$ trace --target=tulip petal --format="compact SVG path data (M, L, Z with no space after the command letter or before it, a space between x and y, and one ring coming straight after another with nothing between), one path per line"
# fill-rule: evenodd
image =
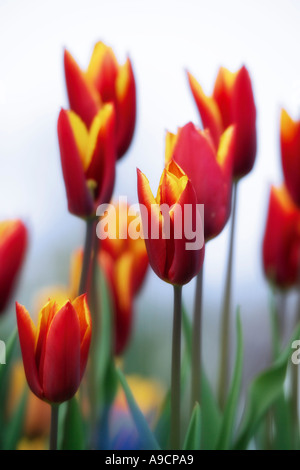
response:
M35 326L32 321L28 312L22 305L16 303L16 309L17 321L19 336L20 344L22 355L25 373L28 384L33 393L39 397L39 398L43 398L43 391L39 381L37 368L35 360L35 344L36 330Z
M126 152L132 140L134 132L136 119L136 88L134 74L131 62L128 57L124 65L119 67L116 83L116 98L115 103L117 114L117 150L118 158L121 158Z
M191 90L193 95L201 118L202 124L204 129L207 128L210 130L216 149L218 147L219 141L220 136L223 131L223 126L221 114L217 104L214 98L209 96L205 95L200 85L192 75L188 72L188 78Z
M77 313L79 321L80 331L80 380L81 380L85 370L87 362L91 339L92 332L91 317L89 308L87 302L87 295L83 294L75 299L72 304Z
M86 182L83 166L80 155L79 150L77 146L69 116L65 110L61 110L58 120L58 136L60 149L62 168L68 201L68 207L71 213L82 217L90 215L93 211L93 200L88 188Z
M87 180L91 180L96 182L95 195L96 205L109 203L112 195L115 179L116 146L115 141L115 109L112 103L104 105L95 118L92 124L90 132L88 149L90 164L86 172L86 176Z
M48 331L54 316L58 309L56 302L50 299L46 304L41 310L39 314L38 321L38 325L36 333L35 350L35 359L37 368L39 372L39 379L42 386L43 383L43 368L44 358L45 352L46 342Z
M64 56L64 63L66 83L70 106L73 111L78 114L88 127L89 127L93 119L101 105L100 97L90 82L85 78L84 74L79 67L69 52L65 49Z
M149 182L145 175L138 169L137 171L138 185L138 193L139 203L143 206L143 210L141 207L141 214L142 226L147 228L147 234L144 228L143 229L145 236L145 242L151 267L159 277L164 278L166 263L166 240L161 237L163 225L162 216L159 210L159 207L154 197L150 188ZM157 239L153 237L157 235Z
M115 83L118 72L118 64L112 48L107 46L101 41L95 44L89 65L86 74L87 79L94 85L100 95L102 102L106 102L113 101L115 97Z
M300 121L294 121L284 109L281 113L280 128L281 160L286 185L293 199L298 206L300 206Z
M173 259L168 272L168 281L175 285L183 285L189 282L192 278L198 274L203 263L204 257L204 235L203 226L200 214L198 216L198 225L196 225L197 197L191 182L189 180L176 205L171 212L171 219L173 223L178 223L178 215L181 219L182 235L180 238L174 237L173 243L174 249ZM199 249L195 250L187 249L187 243L192 243L195 241L191 236L191 232L187 237L186 228L189 227L189 231L195 233L197 227L197 237L201 237ZM187 210L187 204L190 208L190 214ZM187 220L187 216L191 218L191 220ZM176 211L180 208L179 212Z
M80 383L80 328L78 316L74 308L70 302L67 302L57 313L54 318L49 329L46 344L44 363L43 388L45 397L49 402L58 403L68 400L76 393Z

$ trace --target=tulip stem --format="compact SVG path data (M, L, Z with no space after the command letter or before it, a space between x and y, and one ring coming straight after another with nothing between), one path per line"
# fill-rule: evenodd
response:
M228 261L227 268L225 292L221 322L221 343L219 365L218 399L221 409L224 409L227 394L229 373L229 355L230 333L230 315L231 301L232 279L233 252L236 216L237 194L237 184L236 180L233 185L233 193L232 200L233 198L230 235L230 239Z
M93 238L95 223L94 219L88 219L86 222L86 227L85 244L84 248L83 261L81 275L79 289L79 296L87 292L89 276L91 258L93 245Z
M57 441L58 427L58 423L59 405L55 404L51 404L51 420L50 437L50 441L49 450L57 450Z
M171 433L170 435L171 449L176 450L180 448L180 395L181 375L180 371L181 367L181 328L182 306L182 286L174 286L174 301L173 324L172 349L172 361L171 384Z
M192 411L196 402L201 403L201 373L202 351L202 304L203 282L203 265L200 271L197 276L196 281L195 303L194 306L193 331L192 346L192 371L191 394L191 409Z
M98 294L99 290L97 270L98 262L98 254L100 245L98 237L95 232L93 243L92 265L91 294L91 305L92 323L93 327L90 350L90 367L88 377L89 390L90 408L91 439L91 446L94 447L94 435L97 423L98 414L97 403L97 359L97 349L99 333L99 324L100 306Z

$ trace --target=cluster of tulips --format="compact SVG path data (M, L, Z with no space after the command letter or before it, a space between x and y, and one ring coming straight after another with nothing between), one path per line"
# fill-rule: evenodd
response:
M74 252L70 264L69 285L44 289L38 296L38 319L35 323L25 307L16 302L16 321L23 365L28 386L11 404L15 384L16 354L14 347L17 336L14 332L7 342L6 363L0 366L1 397L0 428L0 448L20 448L28 446L31 438L41 434L41 422L50 424L45 434L51 449L167 449L178 450L272 448L299 448L298 391L297 367L291 363L291 344L300 334L297 316L292 338L285 345L281 329L283 304L287 291L300 285L300 122L294 122L284 110L281 116L281 148L284 183L279 189L272 186L263 246L263 263L266 276L270 284L273 356L270 366L253 379L244 398L244 411L240 413L243 366L243 332L239 308L236 312L236 338L231 337L232 310L231 291L238 187L242 179L252 170L256 156L256 109L250 76L245 66L233 73L224 68L219 69L212 95L206 95L195 78L188 72L188 83L197 108L202 126L190 122L178 129L176 134L166 132L164 169L155 196L145 175L137 169L137 194L141 210L133 215L126 203L114 203L113 194L118 161L126 155L134 135L137 103L134 71L130 59L120 66L111 48L99 41L95 47L87 70L82 70L68 51L64 52L65 79L70 109L62 109L58 117L57 130L61 164L69 212L83 220L86 227L85 245ZM143 285L149 265L161 280L173 286L173 317L170 373L170 389L164 392L152 383L124 374L122 358L131 338L135 299ZM221 316L221 337L215 339L220 351L217 390L212 389L203 366L202 339L203 269L206 245L221 233L230 218L231 222L226 278ZM27 229L20 220L0 223L0 312L4 311L13 295L13 290L27 250ZM189 315L182 301L182 287L196 277L193 315ZM106 236L98 236L97 224L104 221L111 206L118 230L112 233L108 218ZM177 223L182 227L191 224L192 236L185 231L176 237ZM234 364L230 364L230 349L233 342L237 345ZM131 222L137 227L138 237L129 236ZM189 245L199 237L203 240L191 249ZM39 424L31 425L34 414ZM126 409L124 425L119 423ZM108 208L100 214L99 207Z

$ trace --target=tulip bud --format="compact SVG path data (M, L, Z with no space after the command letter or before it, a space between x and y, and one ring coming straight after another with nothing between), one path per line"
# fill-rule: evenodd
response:
M270 193L268 212L263 242L263 263L265 274L271 283L282 289L290 288L297 285L300 280L300 211L295 205L290 197L286 187L283 186L279 188L272 187Z
M116 111L116 136L117 154L118 158L122 157L127 150L131 142L134 132L136 116L136 89L134 75L130 59L128 57L124 65L119 65L112 49L99 41L95 46L87 71L83 72L79 67L69 52L65 51L64 58L64 62L66 82L70 105L71 109L77 113L89 128L93 119L103 104L110 102L114 104Z
M98 113L93 120L89 131L79 116L72 111L61 110L58 120L58 136L60 149L62 169L64 178L68 202L68 208L71 213L80 217L94 217L99 204L109 203L113 191L115 176L115 112L112 104L106 104Z
M27 246L27 230L24 224L19 220L11 220L0 222L0 314L3 312L10 298L23 262Z
M234 126L231 126L221 135L217 151L214 145L209 130L200 131L192 123L188 123L183 127L179 129L177 135L167 133L166 140L166 164L173 159L183 170L191 180L197 196L197 200L199 204L204 204L204 228L205 240L207 241L216 236L222 231L230 215L231 207L232 169L235 137Z
M216 147L218 148L221 135L227 127L233 124L236 126L236 137L233 168L233 175L234 179L239 179L249 173L253 167L256 154L256 112L250 76L246 68L244 66L235 73L232 73L225 68L221 67L216 80L213 93L211 97L205 95L200 85L192 75L188 73L189 84L197 106L202 122L204 128L209 128Z
M287 188L292 198L299 208L300 206L300 121L294 121L284 109L281 113L280 130L281 158L285 182Z
M142 172L138 169L138 194L141 211L141 217L144 237L151 267L160 278L174 285L184 285L197 275L203 263L204 255L203 238L203 225L197 205L197 197L191 182L183 171L172 159L163 172L160 182L156 199L152 194L148 180Z
M50 403L60 403L68 400L74 396L78 389L86 367L91 339L91 321L90 312L86 300L86 294L76 298L73 302L68 301L60 307L55 301L50 300L40 311L38 321L38 327L35 326L24 306L16 304L17 323L24 368L27 381L30 388L37 397Z

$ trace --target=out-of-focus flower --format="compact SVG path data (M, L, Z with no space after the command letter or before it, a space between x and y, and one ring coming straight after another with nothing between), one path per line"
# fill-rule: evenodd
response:
M285 110L281 110L280 131L281 157L285 183L288 190L295 203L300 207L300 121L294 121Z
M134 75L131 62L128 57L126 61L122 66L118 63L113 50L102 42L98 42L95 46L89 65L86 71L82 71L68 51L65 51L64 60L65 75L70 107L78 114L89 128L95 116L104 103L113 102L116 112L116 137L117 153L119 158L125 154L131 142L134 132L136 116L136 89Z
M140 237L133 239L128 232L131 223L139 224L139 215L129 215L129 206L123 202L119 204L110 204L106 217L105 222L108 228L107 232L107 238L100 240L100 248L98 256L99 266L102 268L108 284L112 306L114 333L114 353L119 356L127 346L131 332L134 312L134 301L141 288L145 278L148 266L148 258L145 241ZM82 263L83 253L81 248L72 255L71 272L70 293L77 292L79 283ZM112 226L117 230L110 231Z
M231 207L232 169L234 147L235 137L234 126L229 126L220 137L217 151L213 143L209 130L199 130L192 123L188 123L183 127L178 130L177 135L167 133L166 138L166 165L172 159L180 166L190 179L196 192L197 198L199 204L204 204L204 232L206 241L218 235L224 227L230 215Z
M73 302L68 301L62 305L58 305L55 301L51 300L40 310L37 329L27 310L20 304L16 303L17 323L24 368L28 384L33 393L39 398L51 403L60 403L70 399L76 393L84 373L88 357L91 338L91 321L90 312L86 300L86 294L76 298Z
M300 211L292 200L285 186L276 188L272 185L270 193L268 212L263 242L263 263L265 274L271 283L280 288L285 289L295 286L300 280Z
M142 444L131 417L123 390L120 387L113 405L111 416L111 424L112 448L122 450L142 449ZM144 378L137 375L130 375L125 378L140 409L143 413L151 429L153 429L157 421L162 406L165 393L163 386L158 382L154 380Z
M156 198L152 194L148 180L142 172L138 169L138 196L141 207L141 217L144 236L150 264L155 273L162 279L174 285L183 285L187 283L198 274L203 263L204 257L203 238L196 249L189 249L188 244L194 241L197 235L203 235L203 225L197 205L197 196L190 180L177 163L172 160L163 171Z
M233 175L235 179L239 179L249 173L253 167L256 154L256 110L250 77L245 65L234 74L222 66L219 70L216 80L212 96L205 95L201 87L194 77L188 72L189 83L202 121L203 127L209 129L216 147L218 148L221 136L225 129L230 125L235 124L236 128L236 135L233 170Z
M140 237L133 240L127 230L132 222L137 223L140 216L132 216L128 214L129 206L121 203L114 206L115 210L111 211L107 217L116 217L116 236L108 231L107 238L101 240L101 248L99 252L99 261L105 273L110 286L114 317L114 331L115 337L114 352L118 355L124 351L129 339L132 327L134 300L140 289L144 281L148 266L148 258L145 241Z
M26 406L23 431L23 439L19 446L27 448L37 443L41 444L44 438L48 436L50 427L51 411L48 405L39 399L29 390ZM26 385L26 379L23 365L21 360L14 363L14 364L12 369L10 387L9 386L7 417L10 418L18 405L25 387Z
M3 312L8 303L17 280L21 267L23 263L26 251L28 239L27 229L21 220L9 220L0 222L0 313Z
M98 112L94 118L89 130L79 116L73 111L61 110L58 120L58 136L63 174L66 190L69 210L72 214L82 217L94 217L98 205L108 203L112 195L115 179L115 163L116 159L115 146L115 112L112 104L106 104Z
M34 439L22 438L18 444L17 449L18 450L24 451L29 450L27 451L39 450L37 451L47 450L48 442L45 438L36 438Z

